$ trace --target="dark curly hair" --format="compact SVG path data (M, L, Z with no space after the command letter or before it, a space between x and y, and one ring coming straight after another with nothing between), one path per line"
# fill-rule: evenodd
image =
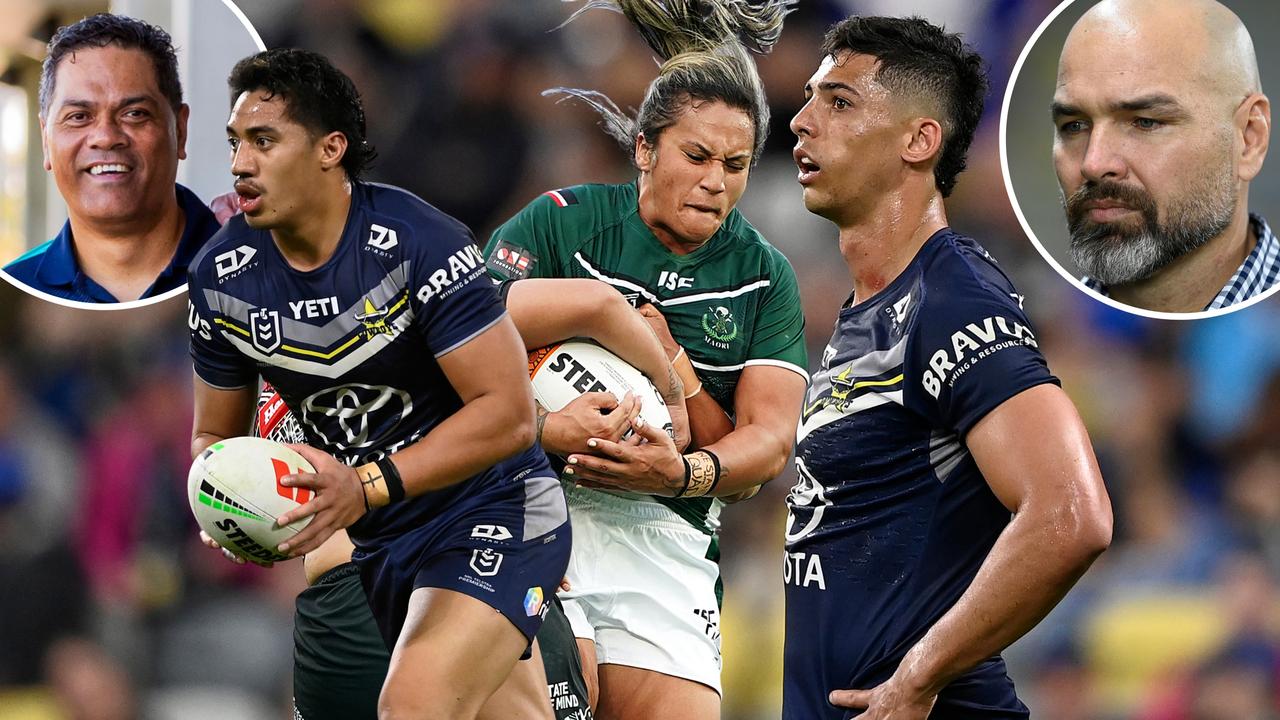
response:
M848 53L872 56L879 61L875 79L895 94L913 95L931 100L940 115L937 119L943 129L943 146L934 170L935 182L943 197L948 197L954 188L957 176L966 168L966 155L983 112L988 81L981 57L962 42L961 37L918 17L902 18L852 16L831 26L824 39L822 52L840 62L842 55Z
M47 54L43 64L38 96L41 117L46 117L56 84L56 71L63 58L82 48L101 48L113 44L126 49L137 49L146 53L153 61L158 87L176 113L183 103L183 93L179 79L176 55L170 35L161 28L130 17L101 13L83 19L71 25L59 28L48 43Z
M232 106L243 93L261 90L284 99L288 117L319 136L338 131L346 137L348 145L341 162L350 180L358 180L376 156L376 151L366 138L366 119L360 96L351 79L331 64L328 59L318 53L294 48L275 48L244 58L235 65L228 79Z

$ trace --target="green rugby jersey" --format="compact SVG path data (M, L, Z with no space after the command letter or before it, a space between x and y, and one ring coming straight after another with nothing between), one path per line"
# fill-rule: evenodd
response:
M706 389L731 415L738 378L747 365L772 365L792 370L807 378L803 312L794 271L785 257L758 233L735 208L709 242L687 255L676 255L663 246L638 215L638 188L636 183L617 185L581 185L544 193L495 231L485 249L488 271L499 280L534 278L594 278L612 285L636 306L652 302L664 315L674 339L684 347ZM719 505L710 498L677 499L655 498L704 531L714 532Z

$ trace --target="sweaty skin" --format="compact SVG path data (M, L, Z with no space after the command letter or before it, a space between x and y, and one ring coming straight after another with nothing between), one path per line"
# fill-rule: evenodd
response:
M1234 205L1226 230L1143 279L1107 288L1112 297L1133 306L1174 312L1199 311L1215 296L1257 243L1248 222L1248 184L1260 170L1266 153L1270 122L1269 102L1262 93L1257 62L1249 33L1236 15L1215 0L1107 0L1088 10L1071 31L1061 54L1054 99L1056 133L1053 158L1064 197L1069 197L1086 183L1115 182L1150 195L1158 209L1160 223L1177 222L1179 211L1203 202L1209 188L1219 188ZM1140 220L1137 210L1120 207L1090 210L1089 218L1096 222L1136 225Z

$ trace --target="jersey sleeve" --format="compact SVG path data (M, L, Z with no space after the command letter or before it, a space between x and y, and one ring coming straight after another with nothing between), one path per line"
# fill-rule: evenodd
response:
M559 261L555 239L559 228L559 220L554 214L561 209L551 194L544 194L535 199L493 232L484 250L487 271L498 282L534 278L556 277Z
M806 377L808 364L804 330L805 324L802 302L798 292L796 276L790 264L776 250L772 250L773 264L769 287L765 289L747 357L747 364L776 365L794 370Z
M977 275L970 275L960 281L926 289L929 294L916 314L916 325L908 342L906 364L907 402L938 425L953 430L963 437L988 413L1023 390L1045 383L1057 383L1039 349L1037 338L1022 307L1022 298L1008 283L991 282Z
M259 375L254 362L234 347L224 334L224 330L216 323L216 316L211 299L212 292L204 288L193 273L190 278L188 324L190 332L190 349L195 371L202 381L214 388L226 390L240 389L255 384Z
M469 230L457 223L441 223L434 228L432 237L418 244L419 252L410 266L410 286L418 305L415 321L435 356L439 357L463 345L497 323L505 312L493 282L486 276L484 260Z

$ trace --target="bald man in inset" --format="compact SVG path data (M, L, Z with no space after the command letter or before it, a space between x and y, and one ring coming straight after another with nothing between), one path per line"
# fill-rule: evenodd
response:
M1101 294L1136 308L1173 313L1188 313L1229 307L1280 288L1280 243L1261 216L1248 213L1248 186L1261 169L1268 149L1271 119L1270 104L1262 88L1251 37L1237 16L1215 0L1105 0L1086 12L1073 28L1062 51L1052 109L1056 130L1053 156L1069 227L1072 258L1084 273L1083 283Z

